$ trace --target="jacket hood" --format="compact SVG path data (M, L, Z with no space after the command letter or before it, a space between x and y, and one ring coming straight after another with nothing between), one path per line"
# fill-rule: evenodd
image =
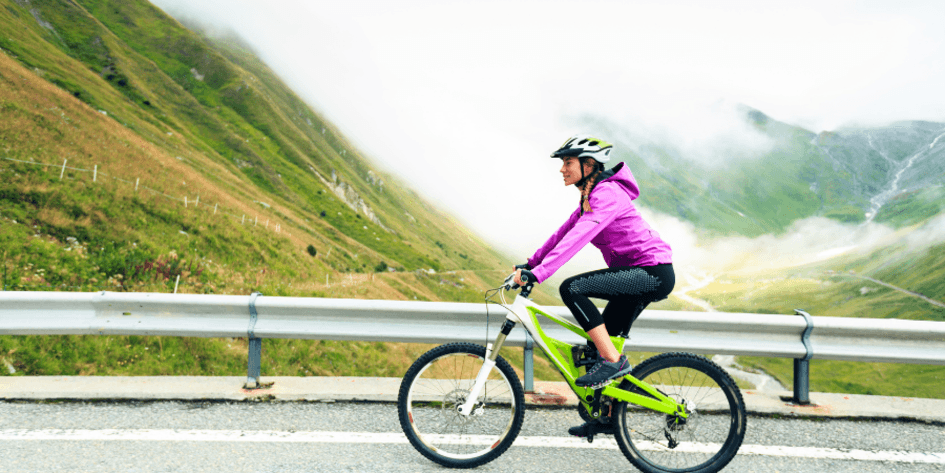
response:
M632 201L639 196L639 188L634 177L623 161L612 168L607 170L602 173L600 182L612 182L618 184L629 196Z

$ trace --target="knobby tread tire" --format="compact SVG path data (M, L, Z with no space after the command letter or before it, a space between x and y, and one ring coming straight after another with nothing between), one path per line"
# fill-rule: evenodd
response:
M632 446L633 442L627 431L627 403L622 402L615 406L613 415L616 426L615 438L622 452L635 467L646 473L666 473L683 471L689 473L715 473L722 469L734 458L744 439L747 415L743 398L735 382L727 372L716 363L704 357L690 353L662 353L646 360L634 368L631 375L642 381L649 375L664 369L676 367L685 367L700 371L718 384L724 394L729 405L732 428L723 446L715 456L703 464L687 468L671 468L655 464L645 457L638 454ZM628 381L623 381L620 388L638 390Z
M467 459L457 459L440 455L421 441L410 422L408 401L410 389L415 379L427 365L443 356L451 354L472 354L484 359L486 350L483 346L471 343L449 343L434 348L420 356L407 371L401 384L398 395L398 413L401 426L410 443L425 457L441 465L451 468L474 468L494 460L505 452L512 444L520 432L523 423L525 408L524 390L515 372L509 363L501 357L497 357L495 367L508 380L515 405L512 425L500 443L482 455Z

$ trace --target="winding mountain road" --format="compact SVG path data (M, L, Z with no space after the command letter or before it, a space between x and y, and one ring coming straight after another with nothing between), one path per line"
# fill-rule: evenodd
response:
M717 312L717 310L707 301L690 296L686 293L704 288L713 282L716 277L712 275L706 276L701 281L686 273L684 277L688 284L686 287L678 288L672 292L672 296L676 297L684 301L701 308L708 312Z
M889 288L921 299L935 306L945 308L945 304L921 294L898 287L871 277L853 274L852 277L867 280L872 282Z

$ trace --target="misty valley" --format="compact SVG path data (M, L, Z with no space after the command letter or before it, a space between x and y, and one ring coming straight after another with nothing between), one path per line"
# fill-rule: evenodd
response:
M238 37L216 35L181 23L146 1L0 2L0 275L4 291L123 291L204 294L235 294L432 301L483 302L483 291L496 286L521 256L506 254L373 162L326 117L312 109ZM671 297L650 307L665 310L790 314L798 307L816 316L945 320L945 124L918 120L817 132L779 121L742 104L720 113L726 117L717 141L690 143L644 127L599 117L583 117L581 124L613 139L616 162L625 162L645 190L635 203L672 246L679 279ZM7 375L238 375L245 372L247 340L158 337L0 336L0 373ZM409 364L429 347L419 344L270 340L263 361L272 376L402 376ZM944 367L813 361L811 390L941 398ZM791 359L740 358L723 361L745 373L744 385L755 388L767 378L790 386ZM562 305L554 284L544 284L532 295L539 304ZM547 360L536 359L536 379L559 379ZM521 368L522 355L511 353L510 363Z

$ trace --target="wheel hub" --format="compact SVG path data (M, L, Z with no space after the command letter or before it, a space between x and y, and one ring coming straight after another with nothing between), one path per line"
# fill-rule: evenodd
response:
M668 414L666 417L666 426L669 432L679 432L685 429L690 419L681 415L684 413L691 415L692 411L686 400L687 399L681 399L676 402L678 403L677 412L673 414Z
M688 423L688 419L675 414L671 415L666 415L666 425L669 430L673 432L678 432L684 430Z
M483 405L481 402L473 405L469 416L465 416L460 412L460 408L466 401L469 394L469 390L457 389L445 395L443 401L443 409L453 411L457 417L465 421L471 416L479 416L483 414Z

